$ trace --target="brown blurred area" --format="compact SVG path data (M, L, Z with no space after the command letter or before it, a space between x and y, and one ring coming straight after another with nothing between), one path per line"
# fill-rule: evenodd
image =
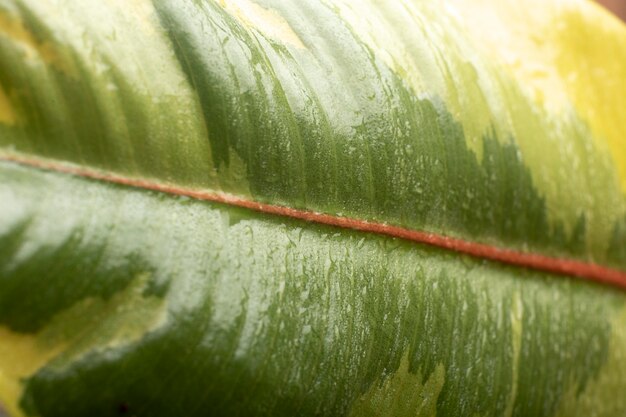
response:
M598 0L598 4L599 3L603 5L610 10L624 21L626 21L626 0Z

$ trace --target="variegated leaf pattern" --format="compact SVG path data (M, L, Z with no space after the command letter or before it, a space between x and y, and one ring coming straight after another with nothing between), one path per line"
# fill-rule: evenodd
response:
M34 165L68 167L177 188L219 193L260 203L402 227L505 249L595 264L626 272L626 26L588 1L404 0L105 0L0 0L0 404L10 416L336 415L445 416L614 416L626 413L626 297L620 289L473 257L416 243L81 177Z

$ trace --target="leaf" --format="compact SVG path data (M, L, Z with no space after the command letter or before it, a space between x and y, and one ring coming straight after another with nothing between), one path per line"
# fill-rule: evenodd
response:
M592 4L535 1L532 6L481 0L422 2L136 1L0 1L0 403L13 416L218 415L618 415L625 412L626 300L622 290L592 281L626 285L626 151L620 126L626 112L626 28Z

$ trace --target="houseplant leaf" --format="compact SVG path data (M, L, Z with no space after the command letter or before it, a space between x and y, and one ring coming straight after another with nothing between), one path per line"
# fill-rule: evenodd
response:
M625 93L626 31L624 26L589 3L533 2L534 7L486 1L414 2L196 2L186 1L98 2L0 1L0 202L0 401L11 415L359 415L614 415L624 411L626 317L623 291L588 281L602 279L624 285L626 226L626 153L618 122L626 119ZM464 243L482 259L397 238L395 231L421 232ZM335 219L349 219L348 225L376 232L395 227L387 236L325 225ZM503 251L519 264L541 257L531 268L494 262ZM586 276L589 280L556 276L545 269ZM576 273L581 264L596 274Z

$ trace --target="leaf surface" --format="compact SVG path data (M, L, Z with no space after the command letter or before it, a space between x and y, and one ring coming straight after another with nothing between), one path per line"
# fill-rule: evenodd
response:
M144 189L141 184L158 184L161 190L186 190L437 235L494 248L596 265L622 277L626 268L626 147L619 127L626 118L626 28L588 2L533 2L534 8L490 1L408 2L153 1L123 2L14 0L0 2L0 401L11 415L336 415L615 415L625 412L626 300L618 289L473 257L403 240ZM598 47L614 60L588 54ZM127 178L131 188L106 178ZM489 5L484 18L471 10Z

